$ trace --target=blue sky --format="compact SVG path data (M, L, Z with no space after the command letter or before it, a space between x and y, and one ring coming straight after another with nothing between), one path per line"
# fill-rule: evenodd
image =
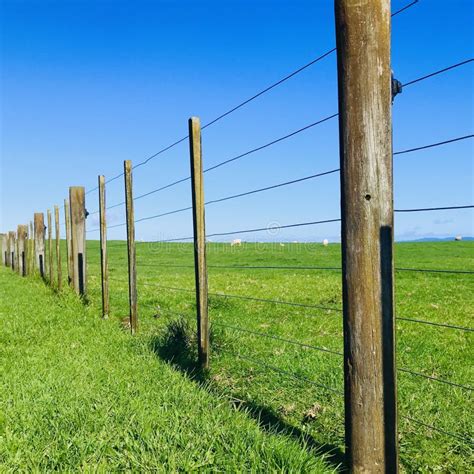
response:
M121 172L124 158L137 163L187 133L187 118L195 114L207 122L335 45L333 1L272 0L209 1L1 0L2 55L1 223L2 232L32 219L33 213L61 205L70 185L96 186L98 173L110 178ZM206 167L284 135L337 111L336 57L331 55L203 132L204 163ZM420 0L418 4L393 19L392 63L396 76L403 82L473 57L473 3L468 0ZM205 175L205 198L212 199L306 176L338 167L337 118ZM394 150L419 146L473 133L473 63L407 88L393 106ZM335 218L339 217L339 177L335 174L271 191L207 207L207 233ZM473 139L394 158L395 208L465 205L473 203ZM474 235L472 210L397 215L395 231L398 240L433 236ZM134 172L135 195L189 175L188 145L184 142ZM179 238L193 232L190 211L136 224L137 239ZM184 183L136 202L136 219L186 206L190 203L190 182ZM339 239L338 223L279 231L276 235L248 234L246 239L306 240ZM107 185L108 205L123 201L123 182L121 178ZM124 222L124 207L109 211L109 225ZM97 210L97 193L88 194L87 210ZM110 229L109 238L124 238L125 227ZM393 0L392 11L402 7L410 1ZM97 228L96 216L89 216L88 229ZM88 238L98 238L98 233L88 232Z

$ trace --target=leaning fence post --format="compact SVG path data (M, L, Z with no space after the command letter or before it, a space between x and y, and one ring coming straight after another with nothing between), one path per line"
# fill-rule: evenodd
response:
M18 225L17 230L17 247L18 259L17 257L18 265L18 273L22 276L26 276L27 272L27 253L26 249L28 229L27 225Z
M138 328L137 303L136 272L136 259L135 238L134 213L132 179L132 164L130 160L124 160L124 167L125 194L126 210L127 232L128 258L129 293L130 321L131 333L135 334Z
M74 186L69 188L70 213L71 217L71 237L72 243L71 247L73 258L73 282L75 291L81 296L85 296L86 292L86 226L85 221L86 217L85 200L85 191L84 187Z
M106 205L105 182L105 177L101 175L98 177L99 195L99 209L100 231L100 248L101 270L102 296L102 317L107 319L109 312L109 296L108 273L107 250L107 241L106 218Z
M59 208L56 204L54 207L55 215L55 223L56 257L57 275L58 285L59 292L62 288L62 265L61 261L60 234L59 211Z
M44 278L45 276L45 244L44 235L45 231L44 220L44 213L34 213L34 235L35 257L35 264L39 271L41 277Z
M5 233L1 233L0 236L1 249L2 263L5 267L7 264L7 237Z
M49 278L49 282L51 286L52 286L54 282L53 277L53 253L52 230L52 217L51 212L48 208L47 213L47 220L48 226L47 230L48 238L48 260Z
M342 236L345 399L346 442L351 472L398 472L393 309L393 204L390 41L390 0L363 2L353 0L335 0L338 61Z
M64 202L65 226L66 232L66 250L67 258L68 284L73 286L73 270L74 264L72 250L71 227L71 219L69 203L67 199L65 199Z
M209 330L208 307L208 294L206 252L205 217L204 194L201 137L201 131L200 120L196 117L191 117L188 122L189 130L190 161L191 173L193 215L195 278L197 315L198 352L199 361L202 368L208 368L209 364Z

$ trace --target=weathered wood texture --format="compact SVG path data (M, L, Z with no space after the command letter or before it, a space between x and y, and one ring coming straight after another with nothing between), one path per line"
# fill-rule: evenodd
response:
M193 213L194 251L197 318L198 350L199 361L202 368L207 368L209 365L209 330L208 307L208 287L206 257L205 211L204 200L204 186L203 177L202 154L201 132L200 121L196 116L189 119L189 136L190 154L191 182Z
M100 230L100 248L101 270L102 298L102 317L107 318L109 314L109 293L108 272L107 249L107 240L106 217L106 203L105 180L104 176L98 176L99 196L99 208Z
M56 256L57 278L57 282L58 290L62 290L62 272L61 249L60 227L59 216L59 208L56 204L54 207L55 215L55 232Z
M35 265L38 270L41 277L44 278L45 276L45 236L44 213L34 213L34 236L35 258Z
M73 285L76 292L81 296L85 296L87 288L86 261L86 226L85 221L86 217L85 200L85 192L84 187L75 186L69 188L70 213L71 217L71 239L72 243L71 248L73 259Z
M9 267L13 270L15 270L15 265L16 253L15 249L16 245L16 235L14 231L9 231L8 234L8 257Z
M64 201L65 229L66 227L66 244L67 262L68 284L73 286L74 264L74 260L72 250L71 225L71 218L69 202L66 198Z
M345 410L347 454L352 472L396 472L398 468L397 449L396 394L393 315L393 210L390 39L390 0L335 0L338 60L342 238L344 331Z
M52 286L54 282L54 267L53 252L52 229L52 215L50 210L48 208L47 213L47 219L48 227L47 225L48 245L48 262L49 278L49 282Z
M2 263L5 267L7 264L7 236L5 233L1 233L0 236L1 253Z
M19 251L18 232L16 232L15 235L15 244L14 248L15 260L15 268L16 273L20 274L20 264Z
M17 257L18 265L18 273L23 276L27 276L27 245L28 225L18 225L17 230L17 247L18 259Z
M6 233L5 242L5 265L8 267L12 266L11 265L11 259L10 240L10 232L8 232Z
M124 160L124 167L125 196L126 210L127 234L128 256L129 291L130 323L131 333L135 334L138 329L137 298L136 275L136 259L135 238L134 215L133 190L132 173L132 164L130 160Z
M28 245L28 274L34 274L35 270L35 264L34 243L34 230L33 223L31 220L29 224Z

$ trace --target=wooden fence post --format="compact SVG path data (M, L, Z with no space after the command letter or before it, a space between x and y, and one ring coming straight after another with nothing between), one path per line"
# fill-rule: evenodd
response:
M1 251L2 263L5 267L7 264L7 237L5 233L1 233L0 236Z
M34 238L34 230L33 223L31 220L29 224L28 245L28 266L29 264L28 273L29 275L33 275L35 271Z
M208 290L207 275L206 252L205 216L203 170L202 161L201 130L200 121L198 117L191 117L188 123L189 131L190 161L192 194L193 216L195 276L197 316L198 352L199 360L201 367L205 369L209 367L209 329L208 306Z
M15 235L16 236L15 241L14 252L15 250L15 269L16 273L20 274L20 262L19 243L19 239L18 232L16 232Z
M390 473L398 471L393 304L393 205L390 34L390 0L374 0L362 2L355 0L335 0L336 28L338 60L341 191L344 334L345 408L347 450L351 472L360 473L365 472Z
M17 232L17 246L18 260L17 258L18 264L18 273L22 276L27 276L27 245L28 225L18 225Z
M48 225L47 229L48 239L48 260L49 278L49 282L51 286L53 285L54 281L53 270L54 272L53 263L53 253L52 230L52 217L51 212L48 208L47 213L47 221Z
M8 267L12 266L11 265L11 259L10 240L10 232L7 232L5 235L5 265Z
M71 225L71 216L70 211L69 202L66 198L64 201L65 229L66 227L66 246L67 260L68 282L69 285L73 286L74 262L72 250Z
M61 291L62 287L62 273L61 250L60 228L59 217L59 208L56 204L54 207L55 215L55 228L56 250L56 260L57 272L58 290Z
M44 278L45 276L45 240L44 236L45 232L44 219L44 213L34 213L34 236L35 258L35 265L38 269L41 277Z
M138 329L137 300L136 273L136 259L135 238L134 215L133 193L132 172L132 164L130 160L124 160L124 167L125 196L126 208L127 234L128 256L129 290L130 321L131 333L135 334Z
M15 232L13 231L9 231L9 265L12 270L15 270L15 264L16 254L15 250L16 244Z
M71 216L71 237L72 243L71 247L73 258L73 282L75 291L82 296L86 296L86 235L85 220L86 216L85 201L85 191L84 187L69 187L70 214Z
M106 204L105 181L105 177L101 175L98 177L99 195L99 208L100 230L100 247L101 269L102 297L102 317L107 318L109 314L109 295L108 272L107 249L107 240L106 217Z

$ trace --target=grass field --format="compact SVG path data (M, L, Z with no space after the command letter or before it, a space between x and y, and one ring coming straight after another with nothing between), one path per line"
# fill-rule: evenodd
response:
M195 369L195 319L193 257L190 244L137 244L140 333L133 338L120 328L119 320L127 315L126 248L123 242L110 242L111 320L100 321L100 290L98 242L88 242L88 305L84 307L68 290L59 295L37 280L26 281L2 269L1 398L0 462L5 469L90 469L97 464L105 470L144 469L163 464L165 470L333 471L341 468L343 447L342 340L340 246L311 244L248 244L232 248L227 244L209 243L208 251L212 348L210 372L203 374ZM473 459L472 389L452 386L421 375L472 386L473 332L410 321L401 318L472 328L474 282L473 275L400 271L396 272L397 348L401 467L408 472L469 472ZM474 243L465 242L401 243L396 245L396 268L474 270ZM314 308L242 299L238 296L300 303ZM293 267L288 269L224 268L230 266ZM332 269L303 269L306 265Z

